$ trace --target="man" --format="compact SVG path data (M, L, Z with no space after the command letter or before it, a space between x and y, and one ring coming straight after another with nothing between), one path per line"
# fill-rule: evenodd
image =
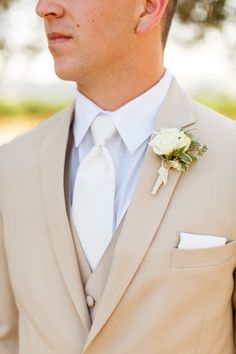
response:
M163 65L164 48L176 4L176 0L86 0L38 0L37 12L44 20L50 50L53 56L57 75L62 79L76 81L78 88L76 103L1 149L0 158L0 354L236 354L234 340L234 272L236 261L235 220L236 198L236 134L235 123L194 102L186 95ZM201 143L208 145L208 152L183 173L173 168L169 172L167 184L161 185L156 195L150 195L162 161L148 144L153 133L165 128L192 129ZM180 232L187 233L188 248L180 247ZM197 233L202 245L195 245ZM222 244L216 247L215 240Z

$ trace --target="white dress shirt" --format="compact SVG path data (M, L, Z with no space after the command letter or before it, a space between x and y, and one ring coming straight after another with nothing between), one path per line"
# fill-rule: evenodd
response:
M172 78L171 74L166 70L162 79L155 85L143 94L132 100L115 111L109 112L102 109L79 92L77 93L75 111L75 118L73 127L74 141L74 147L72 152L71 179L71 202L73 197L73 191L77 169L80 163L94 145L90 128L91 123L100 112L105 112L110 115L117 129L117 133L106 145L111 154L115 169L116 180L115 199L113 230L115 232L128 208L131 200L138 180L148 143L152 134L155 118L167 94Z

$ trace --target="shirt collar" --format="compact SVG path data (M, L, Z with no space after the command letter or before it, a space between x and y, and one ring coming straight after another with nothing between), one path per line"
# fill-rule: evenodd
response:
M77 148L86 134L90 126L94 119L102 110L102 109L82 94L78 91L77 92L76 96L75 109L75 118L73 128L74 139L76 148Z
M78 147L94 119L100 112L109 113L121 137L130 153L133 153L145 140L151 136L153 130L154 122L156 116L167 94L172 78L172 76L168 70L166 70L164 75L160 81L144 93L130 101L115 111L111 112L105 111L87 98L78 91L76 99L74 128L73 129L75 142L75 146Z

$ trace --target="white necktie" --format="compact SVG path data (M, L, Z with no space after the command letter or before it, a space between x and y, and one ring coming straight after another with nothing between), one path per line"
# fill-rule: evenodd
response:
M113 162L110 154L105 145L107 140L111 138L115 133L116 129L113 122L109 116L100 114L91 125L91 129L95 145L81 163L78 169L75 182L72 206L72 215L85 255L92 270L95 269L105 251L112 237L113 227L114 203L115 185L115 172Z

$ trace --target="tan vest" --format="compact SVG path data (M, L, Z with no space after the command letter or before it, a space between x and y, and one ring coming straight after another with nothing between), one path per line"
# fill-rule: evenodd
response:
M69 218L71 229L77 257L81 278L84 290L85 298L88 308L88 312L90 319L90 325L94 320L95 316L104 290L111 266L114 251L117 240L121 231L124 219L124 217L111 241L108 246L102 258L97 266L93 272L91 270L84 253L73 221L71 216L70 205L70 185L71 157L71 153L74 141L73 138L73 132L71 127L70 131L66 155L64 183L65 197L68 218Z

